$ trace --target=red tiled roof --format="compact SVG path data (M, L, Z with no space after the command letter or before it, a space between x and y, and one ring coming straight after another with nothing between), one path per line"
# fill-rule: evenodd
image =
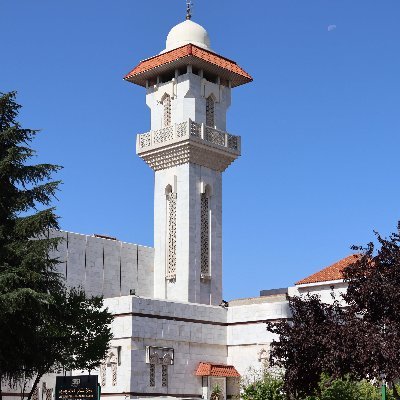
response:
M207 50L203 49L192 44L188 44L183 46L155 56L140 62L137 66L124 77L124 79L143 86L143 81L137 78L141 75L181 59L187 57L200 61L219 69L225 70L229 76L232 76L235 86L249 82L253 80L251 76L233 61Z
M161 65L166 64L183 57L187 56L191 54L191 45L186 45L176 49L160 54L144 60L140 62L137 66L124 77L125 80L133 76L137 75L141 73L155 68Z
M249 79L252 80L252 77L245 71L240 67L233 61L216 54L216 53L211 52L193 45L191 47L192 54L195 56L211 63L225 69Z
M221 364L208 363L204 362L200 362L197 368L195 375L198 376L206 376L229 377L240 377L240 375L234 366Z
M345 258L307 277L295 283L297 285L322 282L330 281L339 280L343 279L343 270L348 266L356 261L359 257L359 255L350 255Z

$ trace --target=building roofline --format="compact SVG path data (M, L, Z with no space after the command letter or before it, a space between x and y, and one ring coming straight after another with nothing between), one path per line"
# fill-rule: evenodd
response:
M231 80L232 88L250 82L254 79L235 62L214 52L207 50L193 44L188 44L169 51L149 58L142 61L123 78L132 83L145 87L147 81L154 78L155 76L160 75L173 68L181 68L185 65L192 63L200 68L216 74L220 74L223 79ZM182 64L184 58L187 62Z
M300 285L317 283L318 284L334 281L343 281L343 270L358 260L360 256L359 254L352 254L322 269L295 283L295 285L299 287Z

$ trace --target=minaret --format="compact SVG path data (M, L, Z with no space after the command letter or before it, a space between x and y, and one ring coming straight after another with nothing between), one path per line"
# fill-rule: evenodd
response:
M173 28L168 34L165 51L140 63L124 79L146 88L146 102L151 111L151 131L137 135L137 153L155 172L154 207L154 245L155 249L154 272L154 298L218 305L222 299L222 173L241 153L241 138L226 132L226 114L231 102L231 88L253 81L251 77L233 61L219 55L211 50L209 36L204 28L191 20L191 14L188 8L187 19Z

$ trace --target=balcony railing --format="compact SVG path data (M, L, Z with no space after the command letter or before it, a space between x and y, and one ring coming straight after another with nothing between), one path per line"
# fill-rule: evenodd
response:
M172 125L158 130L152 131L138 135L137 142L137 148L138 152L149 150L153 148L163 146L169 143L178 142L182 140L192 138L209 143L215 146L227 149L236 153L240 153L240 136L233 135L202 124L197 123L189 119L189 120L181 123Z

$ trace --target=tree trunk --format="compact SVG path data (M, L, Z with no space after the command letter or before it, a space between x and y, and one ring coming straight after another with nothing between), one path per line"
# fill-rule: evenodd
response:
M34 384L33 382L32 388L28 396L28 399L26 400L31 400L34 392L37 387L39 382L41 378L44 374L45 373L38 373L37 377L35 379Z
M27 387L27 381L25 377L24 376L23 383L24 384L20 384L20 394L21 392L20 399L23 400L24 400L26 387Z

